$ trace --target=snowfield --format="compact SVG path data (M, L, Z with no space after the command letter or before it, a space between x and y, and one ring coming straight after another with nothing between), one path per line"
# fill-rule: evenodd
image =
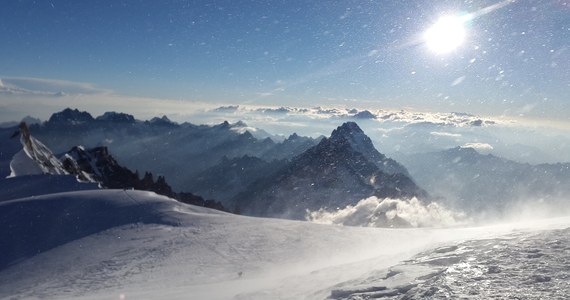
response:
M549 297L562 287L568 295L567 279L569 243L568 230L559 230L570 227L570 217L469 228L390 229L349 227L296 221L244 217L184 204L149 192L125 190L95 190L52 194L0 202L0 299L54 298L61 299L363 299L372 296L392 297L424 295L484 298L493 295L493 278L503 278L500 284L505 296L523 284L547 287L530 296ZM509 280L517 271L526 272L517 280ZM487 295L481 287L477 282L487 282ZM538 264L525 268L525 263L532 260ZM560 264L550 270L550 263Z

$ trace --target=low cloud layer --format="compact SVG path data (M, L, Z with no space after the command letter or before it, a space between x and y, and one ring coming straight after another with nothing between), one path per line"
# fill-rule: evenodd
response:
M425 205L416 198L410 200L390 199L380 199L376 197L371 197L360 201L355 206L351 205L333 212L322 210L311 212L307 212L307 220L317 223L326 224L335 224L351 226L374 227L437 227L458 225L464 218L463 214L451 211L434 202Z
M482 151L489 151L494 149L493 146L487 143L466 143L462 146L460 147L465 148L471 148Z
M258 105L237 102L207 102L190 99L162 99L147 97L137 97L121 95L88 83L36 78L2 77L0 81L0 122L18 122L27 115L46 120L54 113L69 107L87 111L94 115L100 115L107 111L123 112L134 115L136 119L146 120L165 115L170 119L179 123L188 122L196 124L218 124L225 121L232 123L243 121L254 131L258 127L280 140L294 133L310 137L328 136L331 130L347 121L355 121L370 137L379 151L396 159L408 154L439 151L460 146L473 148L503 157L528 163L570 162L570 136L567 123L557 123L507 119L503 117L486 117L460 112L424 112L407 109L396 110L333 106L321 106L305 107Z

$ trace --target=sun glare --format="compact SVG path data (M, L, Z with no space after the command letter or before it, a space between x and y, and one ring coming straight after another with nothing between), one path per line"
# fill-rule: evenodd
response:
M466 32L464 25L465 21L463 18L455 16L446 16L442 17L424 33L424 40L428 48L433 52L437 54L445 54L453 51L461 46L465 40Z

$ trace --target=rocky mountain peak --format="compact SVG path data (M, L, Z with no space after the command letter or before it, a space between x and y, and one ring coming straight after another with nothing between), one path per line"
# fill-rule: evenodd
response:
M387 157L375 148L371 140L355 122L346 122L333 131L329 139L323 139L320 144L327 143L331 143L341 145L348 144L350 149L360 153L369 161L373 163L383 172L390 174L403 174L409 176L408 170L397 162Z
M360 200L371 196L384 197L401 197L408 198L416 196L427 197L425 191L418 187L408 175L407 170L395 161L387 158L375 149L369 137L353 122L348 122L334 130L330 138L325 138L319 143L297 156L285 166L270 176L261 178L249 186L247 190L234 197L235 209L245 214L260 216L268 216L297 219L302 219L307 210L317 210L323 208L331 209L353 204Z
M354 122L346 122L332 131L331 138L332 139L344 137L350 137L356 135L366 136L360 127Z
M62 111L54 114L49 118L48 123L65 124L79 124L94 121L92 115L87 112L76 109L67 108Z
M237 128L242 127L248 127L248 125L244 122L240 120L233 124L230 125L234 128L239 127Z
M128 123L133 123L136 121L135 120L134 116L130 115L130 114L114 112L106 112L102 115L97 117L96 120L101 121L121 122Z
M355 122L346 122L333 131L329 139L333 142L338 142L344 140L348 141L355 150L365 155L366 155L372 151L378 152L374 148L371 140L362 130Z

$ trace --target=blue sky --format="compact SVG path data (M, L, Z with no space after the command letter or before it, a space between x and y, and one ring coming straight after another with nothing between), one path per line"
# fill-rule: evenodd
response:
M466 41L450 53L440 54L429 51L422 39L424 32L443 15L459 15L478 12L498 1L336 1L162 1L142 0L136 1L6 0L0 10L0 78L14 90L30 92L38 86L15 86L20 78L75 82L97 89L116 95L213 103L307 106L343 105L364 108L409 108L432 111L462 111L470 113L570 120L570 8L564 0L548 0L505 2L503 7L465 22ZM18 95L18 100L13 100L14 94L0 91L0 102L20 103L38 101ZM78 93L74 89L63 94Z

